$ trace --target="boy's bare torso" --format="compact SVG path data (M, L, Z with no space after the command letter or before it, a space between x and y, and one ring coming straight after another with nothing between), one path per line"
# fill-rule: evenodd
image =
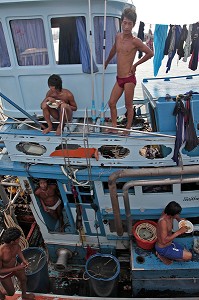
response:
M47 94L47 97L51 97L55 99L56 100L60 100L68 104L69 104L70 101L69 101L71 94L67 89L62 89L60 92L56 90L52 91L53 90L49 90Z
M130 74L131 67L134 61L137 50L135 43L136 37L132 36L133 35L127 36L126 37L123 33L119 33L116 38L116 43L117 63L117 74L119 78L123 78L128 77L132 74Z
M12 244L11 246L4 244L0 246L0 256L1 264L2 264L1 268L11 268L15 266L16 264L16 257L18 254L20 250L20 247L21 246Z
M46 190L44 190L40 188L34 193L41 198L46 206L54 206L57 202L59 198L57 194L56 193L56 186L54 185L49 185Z

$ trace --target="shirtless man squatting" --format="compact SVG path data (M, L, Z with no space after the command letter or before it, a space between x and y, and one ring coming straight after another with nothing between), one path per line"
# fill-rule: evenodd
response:
M117 54L117 73L116 82L112 90L109 101L110 113L111 113L112 127L117 127L117 110L116 105L119 99L124 91L125 101L125 105L127 112L127 123L126 128L128 130L124 130L123 134L129 135L129 130L132 127L133 117L134 116L133 105L134 90L136 85L136 79L135 75L137 66L145 62L153 57L153 51L147 46L139 38L132 36L132 30L135 25L137 17L135 10L131 8L126 8L123 12L121 17L121 21L122 33L118 33L116 37L115 42L113 46L105 63L105 70L113 57ZM145 53L143 57L141 58L135 63L134 62L137 51ZM116 129L111 129L106 132L116 133L119 131Z
M0 247L0 280L3 287L5 291L0 291L0 299L5 299L5 296L13 296L15 293L15 288L12 281L12 276L16 276L20 282L22 294L22 300L28 300L35 299L34 294L27 294L27 278L25 273L25 269L28 268L28 263L24 257L19 244L21 233L19 229L15 227L10 227L4 231L2 238L3 243ZM21 264L16 261L17 255L22 262Z
M46 120L48 127L42 131L44 132L42 133L46 134L50 132L53 128L51 118L51 116L55 119L59 120L60 122L58 126L56 131L56 135L60 135L61 133L61 129L64 125L66 121L66 120L70 122L72 119L73 111L77 111L77 105L74 98L73 94L67 89L62 88L62 80L60 76L55 74L54 74L49 77L48 82L49 90L46 95L45 99L42 101L41 106L43 113L44 119ZM52 105L52 103L56 103L56 108L51 107L48 105L49 101ZM65 111L64 116L62 116L64 109ZM61 124L62 120L63 118L63 124ZM61 101L56 101L56 100L60 100ZM67 119L66 117L67 114Z
M45 212L49 213L50 216L57 220L59 220L60 226L60 231L64 231L64 224L62 210L62 203L60 198L59 200L59 197L57 193L57 186L54 184L48 184L47 180L45 179L40 179L39 182L39 187L36 189L35 194L40 200L40 201Z

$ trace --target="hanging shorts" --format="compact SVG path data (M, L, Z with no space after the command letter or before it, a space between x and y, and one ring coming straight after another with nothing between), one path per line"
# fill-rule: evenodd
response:
M132 84L136 85L136 79L135 75L131 75L131 76L123 78L119 78L117 75L116 79L118 84L123 90L125 84L128 83L134 83Z
M155 246L156 251L162 256L163 256L172 260L181 260L183 257L183 250L184 250L183 246L177 243L172 242L171 245L168 246L163 248L158 247L157 243Z

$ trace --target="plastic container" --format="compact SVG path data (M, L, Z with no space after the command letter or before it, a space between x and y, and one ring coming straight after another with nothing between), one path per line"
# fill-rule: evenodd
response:
M95 254L91 256L90 256L86 263L85 270L86 268L86 272L90 279L89 281L90 291L90 296L94 296L96 295L100 297L117 296L117 289L116 287L118 278L120 271L120 266L119 262L116 257L113 256L109 254Z
M29 266L26 271L27 279L27 291L32 292L45 293L49 292L49 287L50 289L48 270L47 260L46 253L43 249L35 247L30 247L22 251L25 258L29 263Z
M149 220L143 220L135 223L132 230L134 236L136 240L137 245L141 248L147 250L151 250L154 246L157 240L156 231L155 229L155 234L151 229L151 236L150 240L147 240L147 238L141 238L136 231L136 230L139 225L143 225L143 231L145 227L148 232L149 230L149 235L150 233L150 225L153 225L155 228L156 230L157 224L157 223L153 221ZM149 226L145 226L145 224L149 224Z

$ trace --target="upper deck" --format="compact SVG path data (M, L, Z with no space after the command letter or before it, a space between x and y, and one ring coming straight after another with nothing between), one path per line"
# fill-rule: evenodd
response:
M104 74L103 62L104 26L104 13L106 7L106 34L105 51L107 55L112 47L116 34L120 29L120 24L119 20L123 9L125 5L133 5L131 0L114 1L108 0L105 8L105 2L101 0L91 1L90 8L87 0L58 0L54 1L50 0L22 0L18 1L10 0L5 0L0 2L0 42L1 46L0 57L0 91L31 115L41 115L42 113L40 106L41 102L44 98L48 89L47 80L51 74L59 74L63 81L63 87L68 88L73 93L79 109L75 113L75 117L83 117L85 112L86 107L90 113L92 104L96 111L96 117L100 114L102 106L106 106L113 85L115 81L116 67L116 62L114 59ZM24 118L24 114L3 100L3 106L5 113L12 117L19 118ZM124 102L121 100L119 109L120 113L124 111Z

